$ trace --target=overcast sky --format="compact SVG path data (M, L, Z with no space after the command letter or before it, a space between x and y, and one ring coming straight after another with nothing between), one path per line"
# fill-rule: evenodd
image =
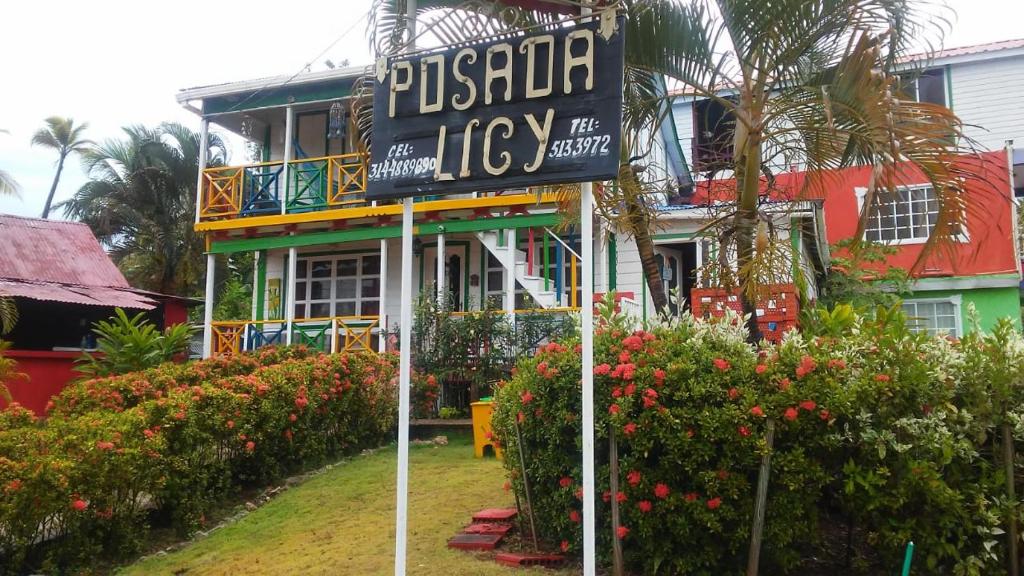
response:
M96 1L88 2L5 2L0 12L0 126L11 134L0 134L0 168L13 174L23 188L21 199L0 198L0 212L38 217L53 177L55 154L29 145L31 136L50 115L68 116L90 125L86 136L97 141L118 137L122 126L134 124L155 125L162 121L179 121L198 129L198 118L177 105L174 94L183 88L261 77L294 74L336 40L336 45L312 63L311 70L325 70L324 60L349 60L354 64L369 62L369 53L365 36L365 21L358 21L366 12L370 0L314 1L268 4L230 0L181 0L169 3ZM1024 37L1024 0L948 0L958 17L945 43L947 47ZM67 164L54 202L68 198L87 179L76 158ZM244 161L242 149L233 151L236 162Z

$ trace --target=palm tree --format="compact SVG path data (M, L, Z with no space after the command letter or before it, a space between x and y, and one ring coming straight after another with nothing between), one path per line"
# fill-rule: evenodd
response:
M20 187L14 178L7 172L3 170L0 170L0 195L9 195L18 196L20 191ZM9 132L5 129L0 129L0 133L9 134Z
M60 205L67 215L87 223L109 250L113 258L132 285L168 294L191 296L200 292L204 273L203 242L193 229L200 140L199 134L180 124L165 123L155 128L132 126L124 128L125 139L107 141L83 153L84 164L91 180L82 186L73 197ZM212 133L209 138L209 166L223 165L227 149L218 136Z
M81 137L89 125L85 123L75 126L73 119L55 116L45 119L46 127L39 130L32 136L31 143L55 150L58 154L58 159L56 172L42 212L42 219L48 218L54 196L59 182L66 158L73 153L82 153L87 151L92 142Z
M18 314L14 299L9 297L0 297L0 335L10 332L13 328L18 318ZM0 196L4 195L19 196L19 185L10 174L0 169ZM0 129L0 133L8 134L9 132L4 129ZM3 388L0 388L0 397L4 391ZM2 351L3 344L0 342L0 351Z
M970 149L959 119L945 107L899 98L900 77L894 72L915 43L941 37L945 20L930 15L931 3L923 0L621 0L625 21L624 141L637 143L664 119L667 95L658 96L657 85L665 78L682 85L697 98L716 101L736 123L729 159L714 168L736 178L730 211L718 215L720 254L736 254L736 278L753 338L758 338L755 303L762 274L778 249L768 236L772 218L759 209L760 192L774 184L772 161L777 155L804 164L809 175L806 193L831 170L857 164L874 166L876 172L861 213L861 231L880 191L896 188L895 166L903 161L918 167L936 190L941 215L924 251L952 240L966 219L963 173L949 161L954 155ZM462 18L466 26L438 26L441 42L472 41L481 29L488 32L552 18L549 12L520 8L540 4L518 0L419 0L417 12L435 20ZM602 198L605 212L626 213L625 223L636 240L652 297L663 293L648 233L641 229L655 222L649 191L632 177L638 170L621 170L616 194ZM380 55L394 54L400 48L406 26L403 0L375 0L371 11L371 40ZM552 5L578 5L582 2L555 0ZM624 167L633 156L623 151ZM359 128L370 128L363 115Z

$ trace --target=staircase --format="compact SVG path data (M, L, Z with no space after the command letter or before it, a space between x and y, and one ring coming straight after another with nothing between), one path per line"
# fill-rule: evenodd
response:
M550 308L559 306L555 290L545 289L545 281L543 277L527 274L526 254L523 250L514 249L515 261L513 273L516 280L541 308ZM488 230L475 233L482 245L502 263L508 272L508 264L509 248L505 246L499 246L499 236L501 232L494 230Z

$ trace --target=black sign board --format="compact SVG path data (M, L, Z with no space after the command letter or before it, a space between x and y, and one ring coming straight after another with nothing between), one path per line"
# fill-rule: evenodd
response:
M372 151L368 177L367 199L378 199L508 189L545 184L604 180L616 177L619 162L624 41L621 18L595 16L594 20L569 26L560 25L474 44L392 58L378 64L374 94Z

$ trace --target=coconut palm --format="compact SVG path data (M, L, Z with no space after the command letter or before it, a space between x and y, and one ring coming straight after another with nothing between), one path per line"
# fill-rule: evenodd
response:
M91 179L78 190L73 197L60 205L68 216L86 222L109 250L112 257L132 285L168 294L194 295L201 291L201 282L204 273L203 242L193 229L200 140L200 135L181 124L166 123L154 128L132 126L124 128L125 139L107 141L83 153L85 167ZM226 154L224 144L216 134L209 136L209 166L223 165Z
M894 71L914 45L930 39L940 40L946 20L932 16L932 3L924 0L623 0L617 4L626 16L624 140L635 143L663 120L666 95L658 96L657 85L665 77L695 97L717 101L736 122L728 159L713 168L736 179L728 212L718 214L720 254L735 254L736 278L754 339L758 336L755 305L760 279L773 272L764 262L775 262L778 248L769 236L771 218L759 208L763 190L772 186L774 159L785 158L784 164L801 163L810 175L805 194L831 170L857 164L876 167L861 217L861 230L879 192L896 187L895 166L903 161L917 166L935 189L941 214L924 252L951 241L966 219L963 174L949 159L970 148L957 117L945 107L899 98L900 77ZM583 2L559 0L544 3L518 0L420 0L417 5L426 29L443 12L442 41L467 40L484 28L475 23L483 19L491 24L485 31L551 18L549 11L535 10L539 6L579 6ZM639 170L621 170L617 195L599 197L609 211L634 215L624 220L636 239L652 297L663 294L656 264L642 228L654 222L648 192L629 177ZM392 54L400 48L406 24L403 0L375 0L371 15L371 38L380 55ZM453 26L450 19L462 19L464 26ZM624 165L636 154L623 153Z
M87 151L92 142L82 137L89 124L85 123L75 126L73 119L54 116L45 119L46 127L39 130L34 134L31 140L32 144L52 149L58 153L57 169L41 215L43 219L48 218L52 203L67 157L73 153L82 153Z
M14 178L7 172L3 170L0 170L0 195L9 195L18 196L20 191L20 187ZM0 133L9 134L9 132L5 129L0 129Z

